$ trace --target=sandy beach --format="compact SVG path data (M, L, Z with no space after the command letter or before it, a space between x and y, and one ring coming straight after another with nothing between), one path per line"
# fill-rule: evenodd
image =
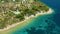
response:
M9 25L5 28L4 29L0 29L0 31L2 31L9 30L9 29L21 24L26 21L33 17L33 18L36 17L40 15L49 14L53 13L52 9L50 7L49 11L43 13L41 10L41 13L37 13L36 16L32 15L29 17L25 16L25 20L21 22L16 23L11 25Z

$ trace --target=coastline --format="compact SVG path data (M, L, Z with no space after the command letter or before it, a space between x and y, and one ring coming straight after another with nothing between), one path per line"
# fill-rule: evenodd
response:
M18 25L19 25L28 20L31 18L32 18L36 17L40 15L49 14L53 13L52 9L50 7L48 11L43 13L41 10L41 13L37 13L36 16L32 15L30 17L26 17L25 15L25 20L21 22L10 25L7 26L7 28L1 29L0 30L1 31L9 30L10 29Z

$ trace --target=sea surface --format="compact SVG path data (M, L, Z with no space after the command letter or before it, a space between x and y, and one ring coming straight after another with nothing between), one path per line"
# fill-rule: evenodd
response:
M20 27L19 27L14 30L13 30L7 34L60 34L60 0L39 0L44 3L51 8L53 8L51 9L55 12L54 13L45 15L41 15L36 17L29 21L29 24L25 24L22 28Z
M54 19L57 25L60 27L60 0L39 0L45 3L47 5L53 9L54 9L56 14L54 15Z

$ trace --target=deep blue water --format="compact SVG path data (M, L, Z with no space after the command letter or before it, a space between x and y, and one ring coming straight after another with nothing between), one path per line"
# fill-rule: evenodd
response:
M60 0L39 0L45 3L47 5L53 9L54 9L56 14L54 15L54 19L57 25L60 26Z
M44 3L52 8L57 12L55 13L60 13L60 0L39 0L43 2L44 2Z

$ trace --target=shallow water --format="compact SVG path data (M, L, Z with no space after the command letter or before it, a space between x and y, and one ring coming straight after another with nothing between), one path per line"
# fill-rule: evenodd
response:
M17 30L13 31L10 34L49 34L50 33L51 34L51 33L57 33L58 34L59 32L58 32L58 29L59 27L55 24L53 17L54 14L49 14L49 15L40 15L40 16L38 16L30 21L29 21L29 24L27 25L25 24L25 26L21 30L20 27ZM52 31L52 32L49 31ZM57 31L55 32L55 31ZM58 32L58 33L57 33Z

